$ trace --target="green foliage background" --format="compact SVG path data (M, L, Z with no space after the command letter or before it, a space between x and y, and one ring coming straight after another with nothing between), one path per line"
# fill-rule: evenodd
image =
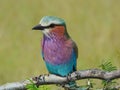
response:
M78 68L79 69L97 68L104 60L105 59L110 59L112 63L118 67L119 70L120 66L120 9L120 0L1 0L0 3L0 84L2 84L8 82L19 81L25 79L29 77L35 76L40 74L47 73L44 63L40 55L40 41L42 37L42 33L38 31L32 31L31 29L34 25L38 24L39 20L44 16L49 15L57 16L65 19L67 26L68 31L72 38L77 44L79 49Z

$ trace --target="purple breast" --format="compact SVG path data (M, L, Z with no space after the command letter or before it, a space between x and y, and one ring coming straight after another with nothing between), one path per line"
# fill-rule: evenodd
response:
M42 45L42 51L44 56L44 60L52 64L56 64L54 65L58 64L62 64L68 62L70 60L73 48L71 47L73 47L72 44L72 40L68 40L64 37L60 39L54 38L48 39L50 38L44 38Z

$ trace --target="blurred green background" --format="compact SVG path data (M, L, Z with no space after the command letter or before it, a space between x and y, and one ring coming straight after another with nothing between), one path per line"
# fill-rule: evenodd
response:
M32 31L31 28L37 24L38 24L40 19L44 16L49 15L57 16L65 19L67 26L68 31L73 40L77 43L79 49L78 68L80 70L92 68L96 68L105 60L109 60L115 65L119 68L120 68L120 10L120 0L0 0L0 84L6 83L7 82L11 82L23 80L29 77L37 76L40 74L48 73L46 69L43 61L40 54L40 41L42 37L42 33L39 31Z

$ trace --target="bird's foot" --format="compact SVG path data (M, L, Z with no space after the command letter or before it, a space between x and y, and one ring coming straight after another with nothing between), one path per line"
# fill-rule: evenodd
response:
M40 82L45 82L45 76L49 76L49 74L42 74L44 75L40 75L37 77L32 78L32 80L34 80L35 81L37 86L41 85L40 84Z

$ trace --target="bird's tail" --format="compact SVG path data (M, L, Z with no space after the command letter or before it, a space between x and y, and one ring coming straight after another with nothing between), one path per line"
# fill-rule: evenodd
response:
M75 81L71 81L73 82L70 82L66 84L65 85L66 88L68 88L68 90L70 89L71 90L79 90L77 89L78 87Z

